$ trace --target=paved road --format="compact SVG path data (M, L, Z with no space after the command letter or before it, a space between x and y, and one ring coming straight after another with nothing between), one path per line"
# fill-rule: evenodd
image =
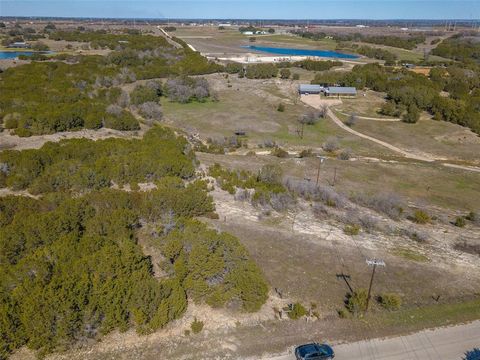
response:
M335 360L349 360L353 359L360 360L461 360L466 351L472 350L474 348L480 348L480 321L476 321L469 324L423 331L408 336L396 337L382 340L376 339L335 346L334 347L336 355ZM293 360L294 356L290 354L283 355L269 358L268 360Z

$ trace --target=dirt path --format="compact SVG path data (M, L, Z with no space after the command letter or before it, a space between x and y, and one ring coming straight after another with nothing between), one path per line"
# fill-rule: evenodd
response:
M383 118L369 117L357 115L355 116L359 118L360 119L377 121L390 122L397 122L401 120L402 119L396 118ZM339 109L333 109L337 112L343 115L347 116L351 116L353 114L348 114L338 110Z
M409 151L405 150L386 142L354 130L345 124L329 109L328 115L334 123L344 130L359 137L363 138L376 143L389 149L404 156L404 157L420 161L431 162L440 161L442 165L446 167L454 168L469 171L480 172L480 168L471 166L466 166L442 162L445 158L436 157L434 155ZM302 96L301 101L308 105L318 109L320 108L320 101L318 101L317 97L307 96Z
M84 129L77 131L60 132L52 134L42 135L38 135L27 137L21 137L14 135L12 135L7 131L0 133L0 151L8 149L18 150L35 149L42 147L47 142L57 142L62 140L83 138L93 140L105 139L114 137L117 138L142 138L148 127L142 124L140 131L122 131L105 128L97 129L99 130Z
M406 157L417 160L428 162L432 162L440 159L430 155L421 155L411 152L407 151L395 146L383 141L356 131L346 125L330 110L328 112L329 117L340 127L344 130L362 138L369 140L385 147Z

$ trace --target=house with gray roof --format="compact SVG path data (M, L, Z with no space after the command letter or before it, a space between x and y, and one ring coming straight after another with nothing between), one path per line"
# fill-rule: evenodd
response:
M329 87L325 88L325 95L331 97L354 97L357 95L357 91L355 87L340 87L334 86L336 87Z

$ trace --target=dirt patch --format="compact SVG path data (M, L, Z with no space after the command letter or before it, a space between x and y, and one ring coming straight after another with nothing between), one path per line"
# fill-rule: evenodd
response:
M47 142L56 142L67 139L73 139L84 138L92 140L97 140L115 137L120 138L142 138L148 127L141 125L141 130L137 131L121 131L104 128L97 130L91 130L85 129L77 131L63 132L52 134L27 137L19 137L15 135L11 135L9 131L4 131L0 133L0 142L2 145L3 150L8 149L20 150L29 149L36 149L41 147Z

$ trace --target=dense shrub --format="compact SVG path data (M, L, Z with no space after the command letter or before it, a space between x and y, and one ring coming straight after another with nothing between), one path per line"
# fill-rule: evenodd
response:
M362 55L364 55L368 57L385 61L385 65L395 65L397 59L396 55L386 50L378 48L374 48L369 46L362 46L355 49L356 52Z
M480 223L480 218L479 214L473 211L470 211L465 217L465 219L471 221L475 223Z
M245 76L249 79L266 79L274 77L276 77L278 73L278 68L273 64L257 64L253 65L249 65L246 67L246 71Z
M353 225L346 225L344 229L344 233L348 235L355 236L353 235L358 235L360 231L360 226L355 224Z
M430 216L428 214L421 210L416 210L413 215L412 217L412 221L419 224L425 224L430 222L431 220Z
M0 357L6 358L10 352L24 345L40 350L39 355L68 347L78 341L98 340L102 335L117 329L124 331L134 325L140 334L150 333L183 315L189 299L217 306L239 306L245 311L257 311L267 299L268 287L260 271L238 240L234 236L208 229L206 225L191 219L197 216L210 216L215 209L212 200L208 195L206 182L182 180L193 176L193 154L188 152L185 139L176 137L173 131L155 127L140 140L111 139L95 141L79 139L46 144L39 150L7 151L1 153L0 172L10 186L34 190L45 195L39 199L11 196L0 198ZM143 254L137 242L137 229L147 223L159 226L149 239L160 255L163 277L154 278L151 258ZM134 191L139 181L155 181L156 189L147 192L106 189L114 181L121 186L129 183ZM191 330L199 329L198 323Z
M231 193L232 195L236 193L236 188L245 189L250 189L254 190L251 199L254 205L270 205L273 197L275 203L284 205L287 200L286 198L280 198L275 195L287 193L287 189L281 184L281 169L275 166L269 165L264 166L256 176L246 171L231 171L223 169L220 165L216 164L209 168L209 175L216 178L217 182L222 189Z
M454 222L454 225L458 227L465 227L466 223L466 221L464 217L460 216L456 218Z
M418 122L420 115L420 113L417 106L414 104L413 104L409 106L406 113L402 116L402 121L408 123L414 123Z
M304 60L291 63L291 66L297 67L312 71L322 71L329 70L334 67L338 66L342 66L342 62L340 61L334 61L330 60L324 61L313 60L307 59L308 60Z
M225 71L230 74L236 74L238 73L243 72L244 65L243 65L239 63L228 63L225 67Z
M348 296L347 299L346 303L346 307L350 312L351 313L358 316L366 311L366 307L367 303L368 293L366 289L359 289L356 291L354 291L354 293Z
M401 306L402 302L401 298L398 294L392 293L384 293L378 297L378 301L382 307L383 307L388 310L398 310Z
M158 102L159 98L158 90L154 88L147 86L141 85L137 85L131 93L130 95L130 99L131 103L135 105L139 105L148 102Z
M24 189L29 188L37 193L64 191L82 191L110 186L111 182L121 185L136 182L154 181L166 176L177 176L185 178L190 178L194 174L193 162L193 154L183 154L187 143L185 139L176 137L171 130L156 127L147 132L143 140L110 139L94 141L83 139L66 140L58 143L48 143L38 150L16 151L10 150L0 153L0 163L7 164L9 171L6 181L7 186L17 189Z
M197 320L197 318L195 318L193 322L191 324L191 329L194 334L196 334L202 331L204 326L204 323L201 321Z
M226 233L218 233L197 221L178 222L176 227L166 235L161 237L158 242L165 260L162 267L176 278L185 288L189 296L196 302L204 301L219 306L230 303L239 303L244 311L257 311L267 299L268 289L260 271L254 262L250 260L245 249L235 237Z
M302 304L297 302L292 305L291 309L289 309L288 314L289 318L293 320L297 320L301 318L307 314L307 310L305 308Z

